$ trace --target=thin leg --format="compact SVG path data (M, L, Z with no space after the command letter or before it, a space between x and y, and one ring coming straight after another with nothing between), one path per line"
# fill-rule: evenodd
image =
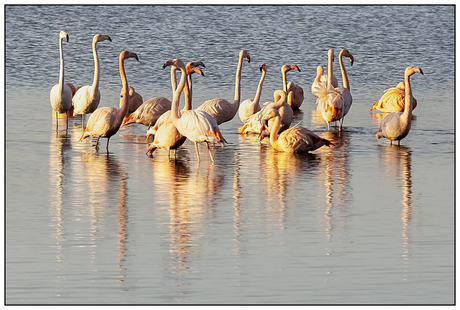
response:
M66 132L68 129L68 117L69 119L67 112L66 114Z
M400 140L398 140L398 146L400 146Z
M109 148L108 150L109 145L109 141L110 137L108 137L107 139L107 143L106 150L108 154L109 152Z
M97 152L99 150L99 146L98 145L100 137L97 137L96 144L95 148Z
M56 112L56 132L58 132L58 123L59 119L58 116L58 112Z
M208 151L210 155L212 161L214 164L214 160L210 149L209 144L206 140L205 142L207 146Z
M198 161L199 162L200 162L200 158L198 148L197 142L195 142L195 147L197 155Z
M330 128L329 122L326 121L327 127L329 132Z
M168 147L168 159L170 159L170 153L171 151Z
M390 146L392 146L392 140L390 140Z
M82 130L84 131L85 126L84 125L84 114L82 114Z

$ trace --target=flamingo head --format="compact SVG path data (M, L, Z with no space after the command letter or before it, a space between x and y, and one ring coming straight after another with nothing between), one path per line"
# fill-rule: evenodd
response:
M130 52L125 50L120 53L120 59L122 59L135 58L138 62L139 60L139 59L136 53Z
M184 68L185 70L185 66L181 59L174 59L173 60L169 60L164 63L163 65L163 69L164 69L169 66L174 66L178 68Z
M405 75L411 75L417 72L422 74L423 76L424 74L421 68L419 67L407 67L405 70Z
M328 57L332 59L333 62L334 60L334 48L333 50L332 48L328 50Z
M204 72L199 68L199 66L203 66L205 68L204 64L201 62L188 62L186 66L186 71L187 75L190 75L194 73L198 73L203 76L204 76Z
M93 38L93 43L95 43L103 41L108 40L111 42L112 42L112 38L111 40L110 36L106 35L96 34Z
M66 39L66 43L67 42L69 41L69 37L67 33L65 31L61 31L59 35L60 40L65 39Z
M354 58L353 56L347 49L343 49L340 54L342 55L340 56L344 56L350 59L351 63L352 66L354 62Z
M240 57L247 60L249 64L250 62L250 57L249 53L245 50L244 49L240 51Z
M264 71L268 70L267 69L267 67L265 63L264 63L262 64L261 64L259 68L261 72Z
M296 70L300 72L301 72L300 68L296 65L294 64L290 64L292 65L283 65L281 69L282 73L284 73L288 72L292 70Z

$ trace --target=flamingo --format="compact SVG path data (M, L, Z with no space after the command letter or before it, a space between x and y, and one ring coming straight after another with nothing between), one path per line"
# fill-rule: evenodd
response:
M82 141L89 136L97 136L96 149L97 151L99 149L98 145L100 137L107 137L107 144L106 149L108 153L109 141L110 137L117 133L128 110L129 102L129 88L124 67L124 60L130 58L135 58L138 62L139 60L138 56L134 53L124 50L119 54L119 69L123 87L124 90L122 107L118 109L111 107L101 107L95 110L88 119L87 125L79 141Z
M107 40L112 41L110 36L106 35L96 34L93 38L92 43L92 47L94 62L94 76L92 85L87 85L82 87L77 91L72 99L72 104L74 108L74 115L82 115L82 128L84 125L84 116L95 111L99 105L100 99L99 83L100 77L100 66L98 56L97 48L96 44L103 41Z
M404 111L405 99L405 87L403 82L400 82L396 87L390 88L385 90L384 93L380 99L374 103L370 110L371 111L375 109L385 113L398 112ZM413 108L414 110L417 105L417 101L414 97Z
M163 67L172 66L172 65L180 69L182 74L179 84L174 95L171 110L171 119L177 129L182 135L187 137L190 140L194 142L198 160L200 163L200 158L197 143L202 142L206 143L212 162L214 161L211 151L209 147L209 143L219 143L222 145L227 142L223 137L220 131L216 120L206 112L201 110L192 110L184 111L181 115L178 109L181 92L184 89L186 77L186 72L184 63L179 59L166 61Z
M403 112L394 112L387 115L382 121L379 129L375 136L378 139L382 138L386 138L390 140L390 144L391 146L393 141L397 141L400 146L400 140L406 137L410 130L411 126L412 115L412 111L414 106L414 99L412 93L410 82L410 76L417 72L421 73L423 76L423 70L419 67L407 67L405 70L405 104Z
M236 114L239 108L241 92L240 87L241 73L243 58L250 62L250 57L249 53L245 50L241 50L239 54L239 59L236 73L235 86L235 92L234 101L235 102L231 103L225 99L212 99L205 102L196 109L201 110L206 112L210 115L216 120L219 125L225 122L232 120Z
M300 68L296 65L292 64L293 65L285 65L281 67L282 76L283 80L283 89L287 95L287 102L290 107L294 110L299 109L304 99L304 94L303 89L299 86L292 82L287 83L286 73L292 70L296 70L301 72Z
M277 109L271 109L264 117L263 121L262 132L266 129L266 122L271 119L275 119L270 131L270 144L278 151L294 153L295 152L311 152L325 145L329 146L334 144L330 141L318 136L306 128L299 126L295 126L286 130L279 135L278 136L281 123L281 117ZM260 141L265 137L260 133Z
M265 63L259 66L260 70L262 73L254 99L247 99L242 102L239 107L238 112L240 120L241 120L244 124L248 117L261 110L260 104L259 104L262 91L263 83L265 78L267 67Z
M329 58L328 73L328 80L326 85L322 84L318 85L315 89L315 93L317 94L317 109L320 111L323 118L326 122L328 129L330 129L329 122L336 121L340 121L339 126L339 131L342 131L343 121L344 117L348 112L352 103L352 98L350 90L350 86L345 67L344 68L342 57L348 57L353 66L354 58L347 49L342 49L339 55L339 59L342 75L343 83L343 87L336 88L332 86L332 60Z
M274 109L278 110L279 114L281 115L280 130L282 131L288 129L291 123L293 114L292 110L286 102L286 93L282 90L276 90L274 93L274 102L270 103L266 103L260 111L252 115L247 119L245 123L239 130L239 134L250 133L261 133L262 127L262 122L263 118L267 115L270 110ZM271 129L273 121L270 119L268 128ZM292 113L284 113L287 111ZM267 135L266 131L263 135Z
M324 70L322 66L318 66L317 69L317 74L311 87L311 91L314 96L317 97L315 93L315 89L322 83L326 85L327 83L328 75L324 74ZM331 67L332 69L332 64L334 60L334 50L329 48L328 53L328 63ZM332 79L332 86L336 88L338 87L338 81L337 79L333 74ZM330 71L333 73L333 70Z
M204 77L203 71L199 68L200 66L205 67L205 65L201 62L190 62L186 64L187 80L186 85L184 89L185 99L185 105L184 110L190 110L192 105L192 73L198 73ZM155 135L156 132L163 123L170 121L171 110L168 110L160 116L157 120L154 125L147 130L147 140L151 136ZM172 75L171 80L173 91L173 96L177 87L177 84L175 76L175 70L180 70L172 65L171 70Z
M150 135L155 135L154 141L151 144L146 152L151 156L157 148L168 150L168 157L170 157L170 149L174 150L174 158L176 158L176 150L186 141L186 137L180 134L171 119L171 109L162 115L157 121L154 126L147 131L147 140ZM184 90L185 96L185 108L179 113L181 114L185 111L191 110L192 106L192 74L196 72L204 76L204 74L198 65L205 65L201 62L197 63L189 62L186 66L187 79ZM172 70L176 71L177 67L172 66Z
M65 39L68 43L69 37L65 31L61 31L59 35L60 62L59 83L54 85L50 91L50 101L52 109L56 115L56 131L58 131L58 117L59 113L65 113L71 108L72 104L72 90L68 85L64 83L64 58L62 44L62 40ZM66 113L66 131L68 128L68 116Z

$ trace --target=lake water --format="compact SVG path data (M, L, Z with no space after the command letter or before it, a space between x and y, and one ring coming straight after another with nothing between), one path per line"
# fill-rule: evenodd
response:
M454 6L5 6L6 120L5 304L421 304L454 304L454 61ZM94 140L77 141L82 131L80 117L70 118L68 133L61 129L57 135L49 101L49 90L58 82L59 68L58 32L64 29L69 35L69 42L64 42L65 80L79 86L91 84L93 76L92 39L95 33L109 34L113 41L97 44L101 63L101 106L118 106L121 84L118 69L118 54L125 49L137 53L140 61L126 60L127 81L146 99L156 96L172 97L168 70L161 70L164 61L175 58L206 63L205 76L194 76L194 107L211 98L233 98L238 50L248 49L252 62L242 64L242 99L253 98L260 77L259 64L266 63L268 67L261 102L271 101L273 92L282 87L280 69L283 64L297 64L302 72L288 72L288 78L304 88L305 101L293 120L336 144L304 156L276 152L265 140L261 145L255 137L238 135L239 117L219 126L229 145L213 149L216 163L212 164L204 146L199 147L203 158L198 166L193 142L188 141L177 151L177 161L169 160L165 150L155 152L153 158L146 157L145 126L137 124L123 128L110 140L110 154L105 152L106 139L101 139L99 152L94 151ZM344 132L330 131L315 111L315 99L309 90L319 64L327 66L327 49L348 49L356 59L352 67L346 62L354 103L344 122ZM368 111L384 90L402 81L406 66L420 66L425 74L412 75L413 96L419 101L410 133L398 147L374 138L382 118ZM336 76L341 79L336 55Z

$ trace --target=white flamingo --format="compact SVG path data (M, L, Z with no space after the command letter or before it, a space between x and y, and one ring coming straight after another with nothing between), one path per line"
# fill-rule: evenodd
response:
M72 104L72 91L68 84L64 84L64 57L62 45L62 40L65 39L68 43L69 37L65 31L61 31L59 35L60 62L59 83L53 86L50 91L50 101L52 109L56 115L56 131L58 131L58 117L59 113L65 113L71 108ZM66 115L66 131L68 128L68 115Z
M336 88L332 86L332 61L329 60L327 85L321 84L315 88L315 93L317 96L317 109L320 111L323 118L326 122L329 131L330 128L329 123L334 121L339 121L339 131L342 131L343 121L344 117L348 112L352 104L352 98L350 90L350 86L345 67L344 68L342 57L348 57L353 65L354 59L347 49L342 49L339 55L339 60L341 68L343 83L343 87Z
M261 65L260 66L261 76L257 89L255 97L252 99L247 99L242 102L241 103L238 110L238 114L240 119L244 124L247 119L247 118L259 111L261 110L261 107L259 103L260 101L262 90L263 84L266 74L267 67L265 63Z
M405 70L405 106L403 112L394 112L387 115L382 121L379 129L375 136L378 139L382 138L386 138L390 140L390 144L391 146L393 141L397 141L399 146L401 140L406 137L410 130L411 129L412 113L414 103L414 99L412 93L410 82L410 76L415 73L418 72L423 75L423 70L419 67L407 67Z
M281 69L283 81L283 89L286 93L287 97L287 104L294 110L299 109L304 99L304 93L302 87L299 86L292 82L287 83L286 73L292 70L296 70L301 72L300 68L296 65L292 64L293 65L282 65Z
M123 97L123 103L121 108L105 107L101 107L95 110L88 119L87 125L80 139L82 141L89 136L97 136L96 149L97 151L99 149L98 145L100 137L107 137L107 144L106 149L108 153L109 141L110 137L117 133L127 113L129 104L129 88L124 67L124 60L130 58L134 58L139 61L138 57L135 53L129 52L125 50L120 53L119 60L119 67L120 75L124 92Z
M206 112L210 115L216 120L219 125L225 122L232 120L236 114L238 110L240 103L241 92L240 87L241 73L243 58L250 62L250 57L249 53L245 50L241 50L239 54L239 59L236 73L235 84L235 94L233 103L231 103L225 99L212 99L205 102L196 109L201 110Z
M74 115L82 115L82 127L84 127L84 116L95 111L99 104L101 95L99 90L100 72L100 66L97 49L97 43L107 40L112 41L110 36L106 35L96 34L93 38L92 43L92 47L94 62L94 74L93 81L92 85L87 85L80 88L76 92L72 100L72 104L74 108Z
M184 63L179 59L176 59L165 62L164 67L170 66L174 66L180 69L182 74L180 81L173 98L173 103L171 109L171 118L178 131L184 136L195 143L195 147L199 163L200 160L197 143L202 142L206 143L212 162L214 161L211 151L209 147L209 143L218 143L222 144L226 142L221 133L215 119L206 112L199 110L192 110L184 111L181 115L178 109L181 92L183 91L186 79L186 72Z
M320 85L318 84L323 84L327 85L328 74L324 74L324 70L322 66L321 65L317 67L317 74L311 87L311 91L313 95L317 96L315 93L315 89ZM332 64L334 60L334 50L329 48L328 53L328 63L331 67L332 69ZM332 82L331 83L333 87L337 88L338 86L338 82L337 78L333 75L332 78ZM333 74L333 70L331 70L332 74Z

